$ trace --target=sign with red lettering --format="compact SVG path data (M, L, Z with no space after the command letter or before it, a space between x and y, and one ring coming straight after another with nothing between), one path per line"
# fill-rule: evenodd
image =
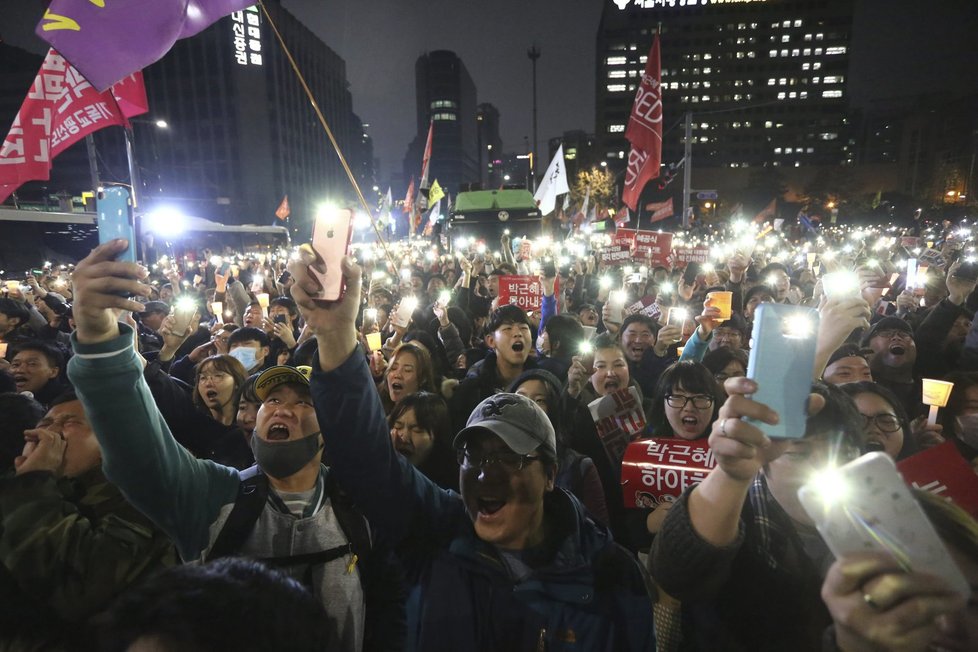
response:
M632 257L632 248L634 244L636 231L632 229L618 228L612 236L610 245L604 247L601 252L601 262L606 265L619 266L631 261Z
M704 263L709 261L710 252L710 248L706 246L681 246L673 248L671 261L673 268L684 268L691 262Z
M621 481L625 508L653 508L665 502L672 502L681 495L684 490L702 481L717 464L706 438L690 441L677 438L653 438L633 442L627 447L621 467Z
M900 245L911 250L921 245L920 244L920 238L911 236L900 236Z
M908 485L949 499L978 519L978 477L968 463L961 455L951 441L939 445L915 454L897 463L897 467Z
M672 246L672 240L673 234L641 230L636 232L633 255L636 260L647 260L650 267L660 266L668 267Z
M518 306L527 312L540 310L543 294L543 290L538 277L530 275L512 275L508 276L501 276L499 280L499 306L511 304ZM555 295L559 295L559 277L555 282Z
M608 394L588 404L596 429L608 455L615 465L621 460L626 448L633 439L641 435L646 427L646 419L638 391L633 387L626 387Z

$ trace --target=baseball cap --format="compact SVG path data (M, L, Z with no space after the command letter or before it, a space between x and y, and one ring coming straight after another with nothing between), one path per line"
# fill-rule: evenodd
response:
M901 331L911 335L913 334L913 330L909 323L899 317L885 317L872 325L867 333L863 337L861 343L865 347L879 331L892 330Z
M272 391L283 384L297 384L309 388L309 377L312 371L311 367L305 366L296 367L286 366L274 366L260 373L255 381L254 392L259 401L263 402Z
M522 395L509 393L498 393L484 400L473 410L464 429L459 432L454 441L454 448L461 448L470 434L483 430L487 430L501 439L510 449L523 456L540 448L544 456L552 460L556 460L556 439L553 427L545 412L532 400Z
M833 352L828 361L826 367L841 359L849 357L861 357L865 359L867 355L872 353L871 349L867 350L854 343L845 343Z

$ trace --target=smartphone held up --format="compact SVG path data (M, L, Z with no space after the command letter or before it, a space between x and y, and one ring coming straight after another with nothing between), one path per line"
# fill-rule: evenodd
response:
M344 296L345 284L341 268L341 261L348 253L352 240L354 216L352 210L324 207L319 210L314 226L312 242L312 249L317 261L309 269L309 273L319 284L320 290L310 297L317 301L327 303L339 301Z
M752 344L748 362L747 377L757 382L758 391L750 398L766 405L779 414L779 422L773 425L758 421L750 421L770 438L795 439L804 437L807 421L807 405L813 377L819 314L815 309L783 304L763 303L757 307L752 334Z

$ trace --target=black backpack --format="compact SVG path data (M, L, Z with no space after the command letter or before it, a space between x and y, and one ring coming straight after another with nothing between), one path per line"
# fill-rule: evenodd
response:
M285 569L290 566L323 564L351 554L351 571L354 564L366 559L371 550L371 539L364 517L357 512L349 498L336 485L331 474L327 473L324 490L330 501L340 527L349 543L326 550L289 556L259 558L255 559L272 567ZM269 493L268 477L255 465L241 472L239 490L233 507L218 536L204 561L236 555L251 533L267 501Z

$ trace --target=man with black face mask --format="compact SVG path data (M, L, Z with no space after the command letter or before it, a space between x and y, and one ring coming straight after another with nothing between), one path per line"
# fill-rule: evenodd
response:
M128 297L148 294L144 270L136 264L112 261L126 246L119 240L95 249L74 271L76 331L72 339L78 361L69 368L103 452L105 474L137 508L154 521L173 539L182 558L187 562L229 555L248 556L280 568L302 583L324 604L336 634L328 649L358 652L363 649L398 649L403 643L403 604L398 613L397 586L372 587L374 573L362 561L369 550L371 560L378 560L364 520L335 489L329 469L321 463L322 440L306 377L295 368L278 366L267 369L256 379L255 394L261 402L251 442L257 465L243 471L193 457L174 440L143 379L141 364L132 347L132 330L116 321L110 308L139 309L139 304L111 292L123 290ZM391 606L392 612L371 611L370 618L385 619L370 628L365 595L369 593Z

